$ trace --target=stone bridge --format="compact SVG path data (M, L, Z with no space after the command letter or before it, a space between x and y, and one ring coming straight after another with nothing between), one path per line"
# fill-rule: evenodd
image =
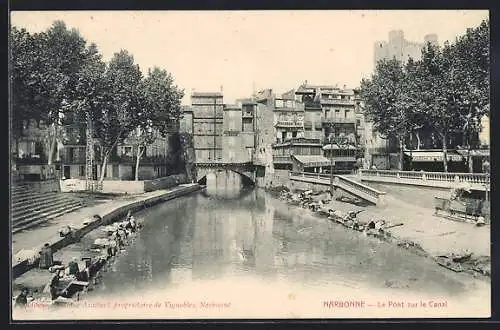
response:
M217 173L227 171L231 171L236 173L242 176L248 182L255 185L256 172L255 167L252 162L240 163L211 162L213 163L196 163L196 167L197 171L196 181L199 182L206 178L207 174L212 173Z

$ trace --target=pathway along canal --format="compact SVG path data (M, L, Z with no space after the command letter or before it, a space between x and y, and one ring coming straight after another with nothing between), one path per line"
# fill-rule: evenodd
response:
M259 188L223 196L217 192L202 191L142 211L135 216L144 219L144 226L133 243L124 250L103 274L101 282L85 299L91 301L110 301L114 304L126 303L161 304L141 310L135 305L117 305L116 312L102 312L107 318L119 315L142 318L153 316L155 307L159 317L263 317L412 316L420 315L451 316L488 315L490 301L489 284L445 269L427 259L395 246L347 229L300 208L289 206ZM343 308L325 308L325 301L363 301L364 307ZM410 304L417 301L429 304L439 302L436 308L416 308L398 307L396 303ZM200 306L202 302L227 303L218 307ZM392 306L381 307L393 301Z

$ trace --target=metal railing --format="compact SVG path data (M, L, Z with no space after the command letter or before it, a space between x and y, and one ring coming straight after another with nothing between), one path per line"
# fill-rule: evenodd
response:
M356 118L351 118L333 117L324 117L326 118L322 118L322 122L325 123L340 123L353 124L356 122Z
M303 127L303 122L297 121L278 121L276 125L278 127Z
M398 171L384 170L360 170L359 172L361 176L372 176L389 178L428 181L455 182L465 182L473 184L484 184L486 185L490 184L490 179L488 174L484 173L455 173L433 172Z
M355 101L354 100L342 99L334 99L322 98L320 102L322 103L320 104L344 104L355 105Z

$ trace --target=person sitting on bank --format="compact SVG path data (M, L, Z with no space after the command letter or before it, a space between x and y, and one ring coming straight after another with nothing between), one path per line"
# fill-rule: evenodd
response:
M128 221L125 227L125 229L127 229L131 231L131 232L135 232L137 225L133 216L129 216L131 217L128 217Z
M72 275L77 276L79 272L79 270L78 259L75 257L69 262L68 267L69 271L69 275Z
M40 255L39 268L44 269L49 269L52 265L53 267L53 255L52 250L49 244L50 243L45 243L40 253Z
M27 297L29 292L27 288L23 288L21 292L17 297L15 301L15 307L25 307L27 304Z
M50 283L50 287L51 299L54 300L58 298L61 294L61 293L59 289L59 273L58 273L56 274L55 274Z

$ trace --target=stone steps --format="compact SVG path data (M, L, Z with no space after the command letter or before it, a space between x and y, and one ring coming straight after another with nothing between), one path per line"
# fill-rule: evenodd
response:
M22 207L24 205L33 205L33 204L38 202L47 201L57 197L58 196L63 196L59 193L55 192L47 192L49 193L37 194L39 193L35 194L34 193L21 199L12 199L12 208L14 209L18 209Z
M65 208L70 208L77 205L83 205L79 201L75 201L61 200L60 202L35 210L30 211L29 213L25 213L12 219L13 226L20 224L40 216L49 216L62 210Z
M85 205L82 201L58 192L46 192L42 193L37 191L28 185L12 187L12 197L11 214L12 232L15 233L48 221L62 215L77 210Z
M33 192L26 186L21 187L23 188L18 187L12 188L11 191L11 196L14 197L23 196Z
M55 196L51 196L40 200L35 202L25 203L20 204L20 206L13 208L12 217L14 221L24 215L30 212L35 212L40 210L47 209L53 206L57 205L61 205L70 202L75 201L64 196L65 195L56 194Z
M36 226L49 221L67 213L73 212L74 211L79 209L84 206L80 204L72 207L68 208L67 207L63 208L59 211L47 216L43 215L33 218L28 221L23 222L23 224L18 224L13 226L12 233L14 234L19 232Z

